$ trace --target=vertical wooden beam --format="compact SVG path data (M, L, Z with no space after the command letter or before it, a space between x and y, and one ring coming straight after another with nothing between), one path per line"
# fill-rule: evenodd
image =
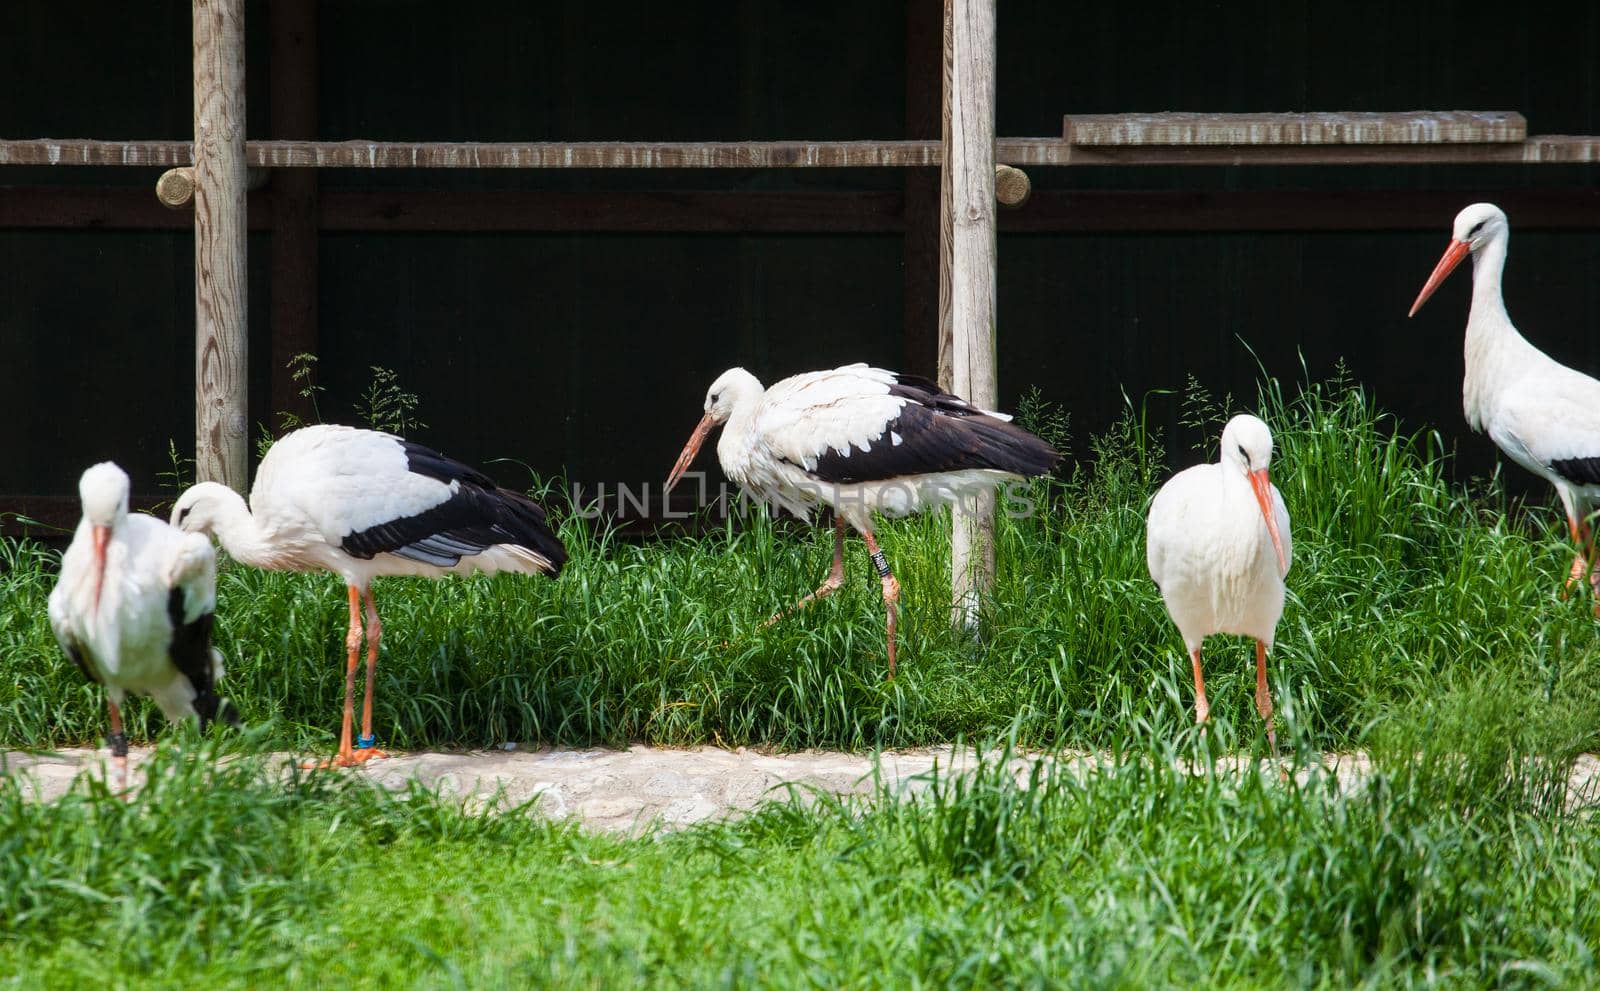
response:
M949 228L949 311L948 334L951 390L979 407L994 409L997 402L995 325L996 319L995 82L995 0L948 0L950 45L946 66L947 127L944 139L944 218ZM993 525L994 503L992 491L981 497L963 500L953 511L952 564L955 620L968 630L975 627L979 602L992 586L994 571ZM943 355L946 328L941 326L941 351Z
M247 309L244 42L245 0L193 0L193 47L195 198L196 408L196 470L198 479L220 481L243 493L247 483L246 405Z
M269 413L288 412L304 422L313 419L312 402L301 395L301 384L293 380L288 365L297 354L318 352L318 170L311 168L275 169L270 183L273 226L271 238L270 361ZM317 8L315 0L274 0L269 8L271 132L276 139L315 139L317 135Z
M902 366L907 372L932 378L937 374L939 329L940 231L940 172L931 167L904 169L903 300L904 321ZM905 34L905 138L927 140L940 136L943 69L943 3L939 0L907 0Z

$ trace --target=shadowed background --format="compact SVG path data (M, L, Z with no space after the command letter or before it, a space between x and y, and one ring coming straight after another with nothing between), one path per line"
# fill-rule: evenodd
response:
M377 364L421 397L419 439L471 462L507 458L586 484L659 481L698 415L705 387L725 367L742 363L765 380L854 359L932 372L937 261L900 229L935 173L903 170L326 171L318 176L327 211L340 190L829 193L785 208L836 213L840 233L779 233L759 209L732 218L733 233L682 233L669 221L632 233L443 232L323 229L317 243L314 345L324 418L344 421ZM1459 473L1482 473L1495 463L1489 442L1467 436L1458 402L1468 277L1459 274L1413 321L1404 312L1443 248L1454 210L1487 192L1505 204L1514 229L1505 290L1513 317L1533 342L1576 368L1599 369L1600 170L1567 165L1314 168L1030 168L1036 200L1003 219L999 250L1000 386L1007 407L1032 386L1070 412L1077 453L1134 398L1181 448L1192 443L1175 396L1191 374L1214 393L1252 398L1260 370L1290 380L1327 375L1338 360L1411 426L1435 425L1460 451ZM573 2L530 5L349 2L315 7L316 137L412 140L600 140L877 139L938 134L938 5L695 3L618 8ZM998 134L1059 135L1064 112L1516 109L1535 133L1596 133L1600 16L1591 4L1513 21L1443 3L1330 5L1295 3L1005 4L998 23ZM0 422L6 425L0 496L73 496L76 476L89 462L113 456L129 470L137 493L156 493L170 440L193 447L193 245L188 231L11 221L3 205L38 187L107 187L151 200L158 169L0 168ZM19 3L0 9L0 137L182 138L191 134L189 4ZM270 232L250 239L251 420L264 423L285 403L272 393ZM271 19L266 3L248 7L248 136L272 137ZM1027 216L1055 190L1126 197L1058 206L1047 224ZM1263 213L1260 192L1306 191Z

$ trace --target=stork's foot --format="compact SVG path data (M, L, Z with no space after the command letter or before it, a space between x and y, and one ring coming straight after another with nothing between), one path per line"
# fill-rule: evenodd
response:
M843 576L842 571L835 571L829 575L817 589L802 598L792 606L786 609L780 610L771 616L762 624L762 628L768 627L802 609L813 602L826 597L839 589L843 584Z
M1575 556L1561 592L1561 598L1566 599L1574 587L1580 585L1589 571L1588 564L1581 554Z
M387 753L375 747L357 748L336 753L333 757L320 760L302 762L301 769L314 770L359 766L373 759L388 758Z
M132 792L128 783L128 758L125 753L120 755L114 755L112 759L113 771L113 781L112 790L114 795L126 802L132 802Z

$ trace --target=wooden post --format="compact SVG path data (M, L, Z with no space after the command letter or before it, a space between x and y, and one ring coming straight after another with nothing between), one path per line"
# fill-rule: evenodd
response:
M948 321L941 324L941 359L948 348L950 389L979 407L994 408L997 402L995 326L997 303L996 289L995 32L996 0L946 0L949 45L946 59L944 157L943 236L948 246L948 268L942 271L949 288ZM952 564L955 622L967 630L975 629L979 602L992 586L994 575L993 523L995 502L991 491L965 500L953 509Z
M270 246L270 384L267 412L273 419L281 411L308 423L313 419L313 403L301 394L301 383L294 380L288 363L297 355L318 352L318 170L311 168L277 169L272 180L271 199L273 225ZM279 139L316 139L317 122L317 6L314 0L274 0L269 9L269 71L272 135Z
M196 352L196 478L220 481L243 493L247 484L246 375L247 339L246 191L244 53L244 0L193 0L194 155Z

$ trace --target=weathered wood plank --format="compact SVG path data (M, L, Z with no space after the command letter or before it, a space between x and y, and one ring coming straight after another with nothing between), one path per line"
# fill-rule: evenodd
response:
M646 142L581 142L577 143L310 141L249 141L247 148L248 165L266 167L414 168L711 168L937 166L940 161L937 141ZM158 140L122 141L41 138L0 141L0 165L104 165L172 167L192 163L191 147L185 142Z
M1306 165L1562 164L1600 162L1600 136L1547 135L1531 137L1520 143L1351 145L1175 146L1077 146L1065 139L997 138L997 159L1005 164L1045 166L1219 166Z
M196 475L201 480L217 480L244 494L248 481L247 443L246 198L244 51L244 0L193 0L195 305L196 311Z
M948 127L945 147L946 207L942 214L949 227L950 342L952 391L980 407L994 409L998 399L995 332L997 303L996 279L995 106L996 0L952 0L948 5L950 32L946 95ZM953 507L952 551L953 617L958 627L975 631L981 602L989 594L995 576L993 493L987 492Z
M1064 119L1064 138L1073 144L1099 146L1177 145L1341 145L1521 142L1528 136L1524 116L1513 111L1411 111L1374 113L1368 112L1219 114L1175 112L1145 114L1067 115Z
M254 141L246 143L247 164L254 167L396 168L727 168L938 167L943 163L939 142L931 140L836 142L618 143L453 143ZM1422 164L1559 164L1600 162L1600 135L1539 135L1521 142L1363 145L1265 145L1257 146L1085 145L1054 137L996 138L996 161L1017 166L1195 165L1200 166ZM192 164L191 145L173 141L108 141L40 138L0 140L0 165L67 165L168 167Z

